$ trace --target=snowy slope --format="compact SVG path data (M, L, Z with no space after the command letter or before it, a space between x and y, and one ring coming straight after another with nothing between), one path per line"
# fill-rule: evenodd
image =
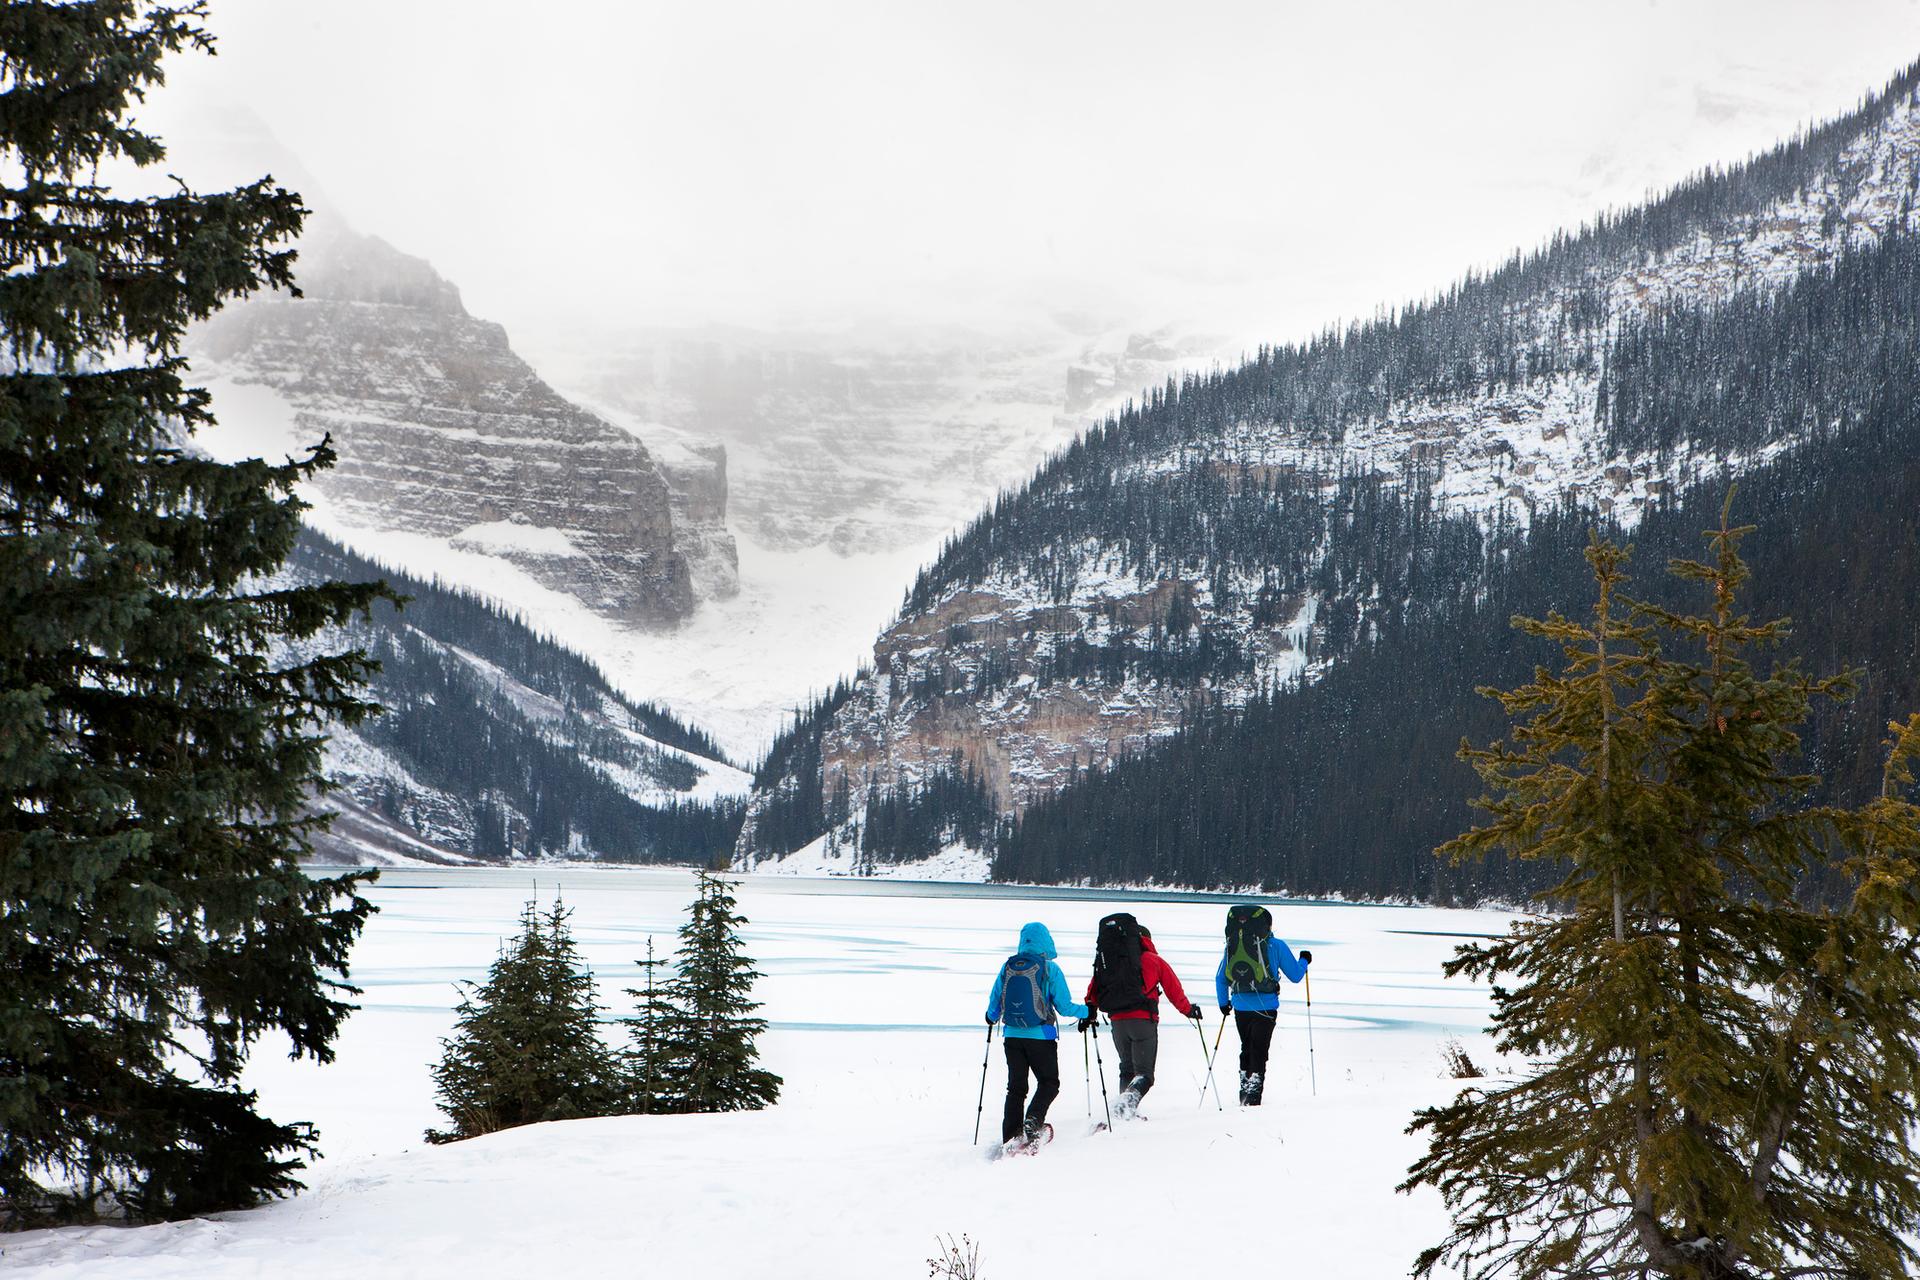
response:
M908 1043L872 1046L855 1061L816 1064L850 1079L915 1080L922 1097L848 1087L828 1108L727 1116L634 1118L541 1125L443 1148L354 1162L299 1199L262 1210L156 1227L31 1234L0 1245L0 1264L16 1277L223 1280L240 1277L518 1280L562 1267L576 1275L681 1278L721 1273L757 1280L892 1280L924 1274L941 1233L981 1242L980 1275L987 1280L1048 1276L1162 1277L1231 1274L1248 1266L1249 1253L1295 1274L1356 1279L1397 1276L1446 1229L1437 1196L1402 1199L1391 1190L1420 1149L1400 1132L1413 1110L1451 1096L1440 1079L1414 1080L1251 1113L1178 1110L1116 1136L1084 1137L1079 1112L1040 1158L986 1164L954 1134L972 1082ZM1249 1204L1257 1219L1234 1226Z
M521 622L440 583L399 576L311 535L297 547L288 576L362 581L383 575L410 603L399 613L381 605L371 623L358 623L322 640L328 648L364 647L380 664L371 693L388 711L356 727L334 726L327 746L326 770L344 789L330 801L342 814L320 844L322 857L403 865L414 859L457 863L476 851L492 859L513 852L580 857L636 855L703 864L712 856L701 832L657 820L662 809L737 801L751 783L748 774L719 758L713 743L652 707L620 696L585 659L529 631ZM483 824L501 834L491 841L479 832Z

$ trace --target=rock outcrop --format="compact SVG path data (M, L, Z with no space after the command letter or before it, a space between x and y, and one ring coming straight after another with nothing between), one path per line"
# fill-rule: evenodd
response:
M676 535L677 504L707 516L699 561L726 563L730 551L712 530L724 517L724 459L710 458L705 479L676 491L642 440L563 399L512 350L502 326L469 315L456 288L424 262L369 236L335 228L305 239L297 275L304 297L265 296L222 311L191 340L196 372L234 386L267 388L280 398L303 440L332 435L340 463L316 481L316 495L333 527L422 534L508 561L623 624L650 627L674 624L697 604L692 564Z

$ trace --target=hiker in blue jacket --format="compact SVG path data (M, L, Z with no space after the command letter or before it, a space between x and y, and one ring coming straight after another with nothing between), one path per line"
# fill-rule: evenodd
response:
M1073 1001L1065 979L1056 961L1057 952L1049 930L1036 921L1021 928L1017 952L1002 964L990 992L985 1017L988 1024L1002 1023L1008 1080L1002 1128L1003 1142L1032 1147L1051 1135L1044 1118L1060 1087L1057 1045L1059 1013L1081 1020L1090 1016L1086 1007ZM1030 1105L1027 1101L1029 1071L1037 1084Z
M1304 981L1313 953L1305 948L1296 956L1287 943L1271 932L1271 913L1254 904L1239 904L1229 909L1224 954L1216 975L1216 999L1223 1018L1231 1011L1240 1043L1240 1101L1243 1106L1260 1106L1279 1003L1278 974L1296 984Z

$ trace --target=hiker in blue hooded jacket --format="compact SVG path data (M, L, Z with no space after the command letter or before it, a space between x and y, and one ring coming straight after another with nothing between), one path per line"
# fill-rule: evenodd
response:
M1272 917L1266 909L1253 904L1239 904L1229 908L1224 955L1216 974L1216 999L1223 1017L1232 1012L1240 1044L1240 1103L1244 1106L1260 1106L1279 1003L1278 974L1297 984L1304 981L1313 953L1303 948L1297 958L1287 942L1272 933Z
M988 1024L1002 1023L1008 1080L1002 1127L1003 1142L1032 1147L1048 1132L1045 1116L1060 1087L1057 1039L1059 1014L1082 1020L1088 1017L1088 1008L1073 1001L1063 974L1056 962L1057 952L1049 930L1037 921L1021 928L1017 952L1002 964L990 992L985 1017ZM1036 1082L1031 1103L1027 1102L1029 1072Z

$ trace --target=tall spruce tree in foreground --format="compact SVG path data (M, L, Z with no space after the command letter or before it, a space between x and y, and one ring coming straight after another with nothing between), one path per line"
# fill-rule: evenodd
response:
M98 181L102 163L155 164L164 150L128 118L171 52L210 49L201 6L20 2L0 6L0 763L0 1225L14 1226L115 1201L139 1216L180 1216L241 1205L291 1188L312 1129L264 1119L236 1083L252 1042L270 1029L286 1033L295 1053L325 1060L347 1005L347 953L370 908L356 893L363 876L311 880L298 865L316 829L323 723L357 720L373 708L358 696L369 667L358 653L292 658L280 642L308 638L368 607L376 586L263 587L293 546L302 507L293 486L333 459L323 444L301 462L220 464L185 451L188 433L212 420L207 394L189 387L179 349L186 325L261 287L291 287L291 239L305 215L298 197L264 180L229 192L121 199Z
M1859 810L1807 807L1802 799L1818 779L1793 770L1798 727L1814 699L1844 696L1847 682L1780 666L1761 676L1746 655L1785 636L1785 622L1755 623L1738 611L1747 572L1724 514L1707 562L1676 561L1671 570L1706 594L1701 614L1682 615L1623 600L1625 552L1603 543L1588 550L1599 594L1590 625L1555 616L1517 625L1562 647L1567 666L1497 697L1515 722L1512 740L1465 753L1488 785L1491 821L1442 848L1456 859L1500 849L1567 868L1545 903L1558 913L1525 920L1499 941L1463 947L1446 971L1493 980L1500 1046L1537 1063L1530 1077L1419 1113L1413 1128L1432 1140L1402 1188L1437 1187L1454 1215L1451 1235L1416 1262L1421 1276L1446 1262L1470 1277L1873 1277L1910 1275L1920 1214L1920 1165L1912 1148L1920 1064L1920 816L1912 798L1920 716L1893 725L1882 793ZM1794 895L1804 875L1831 864L1852 888L1843 908L1809 910Z
M558 899L544 914L533 901L523 907L519 933L505 945L481 984L468 983L459 1003L455 1034L443 1042L443 1058L432 1072L438 1103L451 1122L450 1130L428 1130L426 1139L440 1144L531 1123L609 1115L623 1111L624 1093L618 1062L599 1037L600 1011L591 974L584 966L567 922L570 913Z
M736 901L726 880L701 872L687 923L681 927L676 976L669 985L668 1002L679 1016L674 1019L674 1028L685 1027L673 1054L678 1078L671 1109L688 1113L760 1109L778 1099L781 1077L755 1065L759 1057L755 1039L766 1028L765 1020L751 1015L761 1006L751 998L752 983L759 975L742 951L738 928L747 921L735 911Z

